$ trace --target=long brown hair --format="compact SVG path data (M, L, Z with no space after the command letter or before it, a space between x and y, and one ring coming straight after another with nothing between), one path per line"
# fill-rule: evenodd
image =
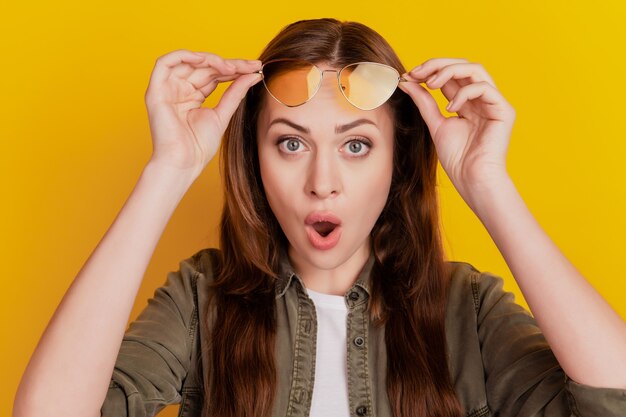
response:
M439 229L436 183L437 156L427 128L416 106L405 93L397 89L389 101L395 120L394 167L390 192L386 205L371 232L371 248L375 256L369 311L372 324L385 327L385 340L387 351L387 393L394 417L459 417L462 412L451 382L448 368L444 325L448 278ZM266 199L261 181L256 140L256 122L265 91L259 82L248 93L233 116L225 133L221 155L225 197L221 223L221 242L222 258L214 282L211 308L215 308L215 326L207 330L210 362L206 367L204 416L236 417L251 416L270 417L277 386L277 378L274 354L276 320L274 291L281 248L287 241ZM317 19L296 22L284 28L266 47L259 57L263 62L276 58L299 58L314 62L324 62L337 68L358 61L382 62L405 73L403 65L388 43L375 31L359 23L338 21L334 19Z

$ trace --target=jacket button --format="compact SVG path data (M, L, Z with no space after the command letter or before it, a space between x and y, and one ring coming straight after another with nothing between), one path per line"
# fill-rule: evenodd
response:
M360 406L356 408L356 414L361 417L365 416L367 413L367 408L364 406Z
M360 336L357 336L354 340L354 344L358 347L362 347L364 344L364 338Z
M360 296L358 292L354 291L352 292L350 292L349 297L352 301L356 301L358 300Z

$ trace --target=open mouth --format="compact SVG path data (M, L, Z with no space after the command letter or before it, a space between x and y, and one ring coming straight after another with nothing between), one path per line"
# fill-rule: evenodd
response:
M319 221L321 222L316 222L311 225L315 230L317 233L323 237L325 237L333 231L337 225L337 224L331 222L325 221Z
M330 250L338 244L342 233L342 223L340 218L329 211L317 211L309 214L305 220L305 228L308 239L311 245L318 250Z

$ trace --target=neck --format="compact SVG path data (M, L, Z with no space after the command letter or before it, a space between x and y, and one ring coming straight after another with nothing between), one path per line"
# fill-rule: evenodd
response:
M369 242L367 241L348 258L342 262L327 268L323 268L313 263L296 253L292 246L289 246L288 253L293 268L303 281L306 287L314 291L326 294L339 295L343 296L348 290L354 284L367 261L370 255Z

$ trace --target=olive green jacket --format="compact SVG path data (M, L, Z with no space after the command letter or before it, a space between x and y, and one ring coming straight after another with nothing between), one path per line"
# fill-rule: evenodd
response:
M446 330L451 378L462 406L469 417L504 416L570 416L599 417L626 416L626 390L590 387L576 383L565 375L531 315L514 302L513 294L503 291L503 279L490 274L478 271L468 263L450 262L453 268L446 320ZM204 397L201 368L208 363L203 349L204 329L199 322L204 316L213 321L215 315L207 309L207 298L218 249L204 249L180 263L179 271L169 273L165 285L159 288L139 317L130 325L123 340L106 399L102 407L102 416L129 417L152 416L166 405L180 403L180 417L200 417ZM276 287L277 337L276 348L278 387L272 416L304 417L309 415L314 379L316 320L315 308L301 280L293 271L285 255L280 278ZM366 307L369 295L369 279L373 261L372 256L345 297L348 308L347 325L347 362L349 401L352 416L392 417L385 389L386 353L383 328L376 328L369 323Z

